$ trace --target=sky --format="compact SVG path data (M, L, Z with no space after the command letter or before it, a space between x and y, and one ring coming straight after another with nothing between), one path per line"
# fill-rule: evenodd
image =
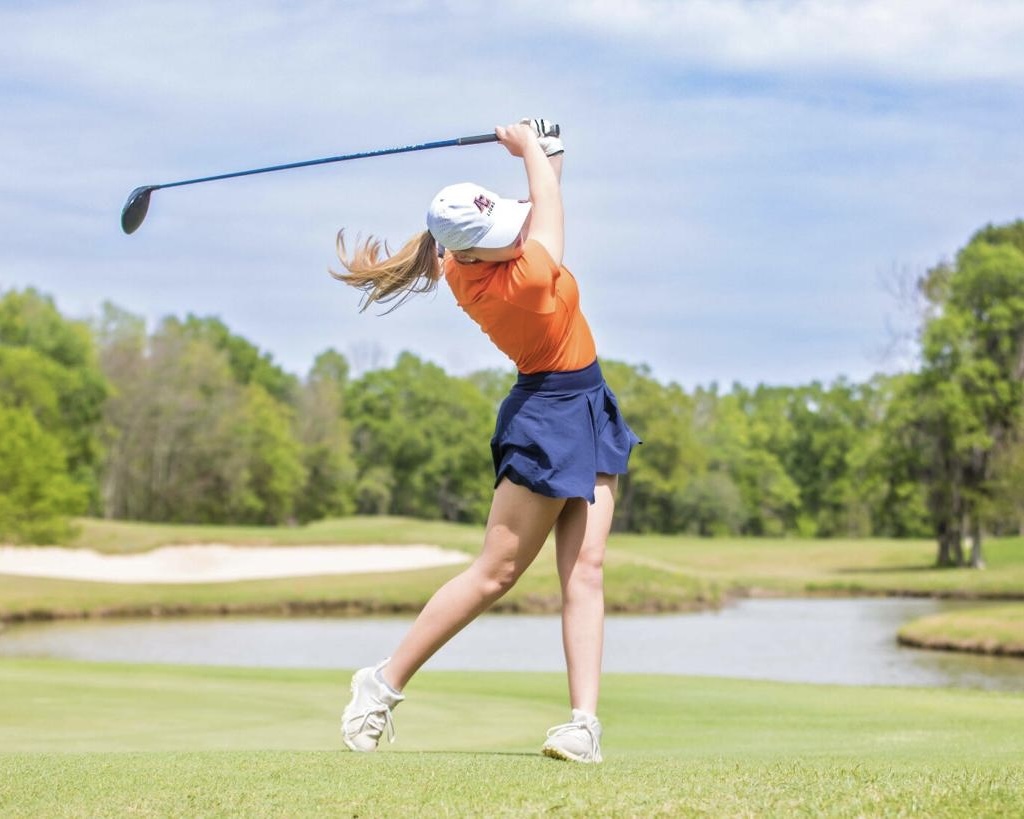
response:
M934 264L952 258L979 227L1024 219L1024 3L1013 0L637 0L468 2L463 0L174 2L3 0L0 12L0 289L36 287L73 318L95 317L107 300L155 324L167 315L216 316L300 377L328 347L347 355L356 372L389 364L406 349L458 375L483 367L511 367L442 288L387 315L359 311L359 292L330 279L336 232L382 236L395 248L423 228L427 203L444 184L473 180L506 196L525 196L523 166L497 145L456 147L348 162L156 191L145 223L130 237L120 232L120 210L133 188L250 168L482 133L529 115L559 121L565 141L566 264L576 276L601 357L649 367L657 380L684 385L830 382L913 368L916 315L899 291Z

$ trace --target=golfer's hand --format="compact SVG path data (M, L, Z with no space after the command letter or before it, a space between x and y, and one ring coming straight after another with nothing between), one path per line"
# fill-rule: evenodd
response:
M503 127L499 126L495 129L495 133L499 140L513 157L523 157L527 151L531 150L531 146L539 146L537 134L531 126L521 123L515 123Z
M548 137L560 137L560 127L558 124L546 119L540 118L522 118L519 123L528 125L532 127L539 138Z
M564 145L560 138L560 128L558 124L542 118L524 118L519 122L532 128L538 137L538 142L545 154L549 157L564 153Z

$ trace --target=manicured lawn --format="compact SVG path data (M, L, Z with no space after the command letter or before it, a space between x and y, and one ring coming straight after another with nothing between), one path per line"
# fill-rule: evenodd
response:
M671 575L695 578L708 584L785 593L827 592L842 593L903 591L921 593L949 593L1024 597L1024 537L987 540L984 550L988 566L985 571L934 568L935 544L930 540L705 538L681 536L613 534L609 546L609 565L643 566ZM107 552L146 551L160 545L200 542L278 545L315 544L431 544L475 554L480 548L482 527L390 517L354 517L323 521L300 527L237 527L166 525L80 519L80 533L72 545Z
M396 714L398 741L375 756L342 752L336 721L347 693L347 673L87 664L58 661L3 660L0 668L0 816L214 816L407 816L462 815L675 816L679 815L990 816L1018 814L1024 781L1024 697L957 690L854 688L663 676L606 675L603 702L606 764L593 768L554 762L536 754L547 727L566 718L564 680L559 674L425 673L415 678Z
M482 531L480 527L414 519L382 516L359 516L314 522L308 525L275 527L172 524L158 524L83 518L75 521L79 533L69 545L110 553L126 553L150 550L161 545L200 543L221 543L253 545L342 544L352 545L385 544L395 545L428 544L470 551L478 550Z
M463 567L449 567L414 571L298 578L213 584L130 585L18 577L0 574L0 619L91 614L158 614L316 611L362 613L385 611L418 611L434 591ZM80 533L71 546L118 554L143 551L170 544L211 543L262 545L340 544L345 545L387 544L392 545L430 544L477 554L482 541L483 528L403 518L343 518L299 527L231 527L162 525L90 520L79 521ZM612 550L607 560L606 601L609 611L686 610L719 600L715 585L693 578L682 568L652 565L644 558ZM560 599L552 540L517 586L498 604L501 610L534 612L558 610Z
M716 604L732 595L765 594L784 596L874 594L906 594L1024 600L1024 538L990 540L986 546L987 570L933 568L935 545L929 541L764 539L740 538L703 539L690 537L614 534L610 540L606 564L606 596L608 611L675 611ZM332 613L415 612L460 566L413 571L192 585L130 585L0 576L0 621L32 617L209 613ZM162 545L201 542L282 545L317 544L432 544L476 554L483 535L480 527L396 518L336 519L306 526L272 528L158 525L83 519L75 546L119 554L150 549ZM557 611L560 593L550 541L529 571L497 607L500 611ZM986 624L976 619L976 627L995 627L981 639L1003 639L1003 626L990 615ZM1023 604L1007 608L1011 636L1017 632Z
M1008 654L1024 657L1024 605L1014 604L950 612L921 618L905 625L899 632L900 641L916 646L994 654Z
M706 539L651 535L618 535L613 540L614 549L630 557L678 569L698 579L728 588L754 589L776 594L822 594L901 593L1024 598L1024 538L993 539L984 546L988 567L984 570L935 568L935 543L921 540L777 539L736 538Z
M462 569L461 565L413 571L307 577L210 584L115 584L0 575L0 621L54 616L226 614L231 613L331 613L418 612L436 589ZM679 570L667 571L634 561L627 556L610 555L606 573L606 604L609 611L687 610L718 598L714 587ZM559 610L559 586L552 548L548 545L524 577L498 604L496 610L538 612Z

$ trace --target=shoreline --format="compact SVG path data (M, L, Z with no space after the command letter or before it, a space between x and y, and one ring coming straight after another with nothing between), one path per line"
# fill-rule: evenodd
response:
M418 529L407 545L380 545L395 535L374 530L352 537L352 532L302 532L295 543L232 543L228 538L196 541L191 532L178 532L180 538L138 551L110 551L94 537L95 546L73 548L0 545L0 579L6 602L0 605L0 631L21 624L112 619L271 617L361 618L416 615L449 572L472 559L467 549L427 545L434 538ZM1024 591L1018 583L1002 583L998 589L905 587L908 578L890 576L891 587L860 578L764 576L696 572L643 555L625 553L609 564L606 579L606 613L617 615L681 614L721 609L746 599L803 599L900 598L1012 604L1001 618L994 613L991 627L966 634L936 629L932 634L905 631L908 622L893 636L898 644L924 650L1024 658L1024 644L1016 627L1006 630L1004 624L1020 622ZM537 580L524 582L489 609L490 613L509 615L551 615L562 611L557 579L550 570ZM438 538L435 542L461 543L455 538Z
M954 653L965 653L988 656L1024 658L1024 644L1011 643L1007 644L992 640L944 638L940 637L918 638L902 634L897 634L897 642L901 645L913 648Z
M289 601L278 603L150 605L107 607L94 609L48 609L38 608L9 612L0 612L0 631L5 624L12 625L67 620L173 618L251 616L323 616L359 617L418 614L427 601L412 601L401 603L384 603L373 600L325 600ZM693 600L684 602L668 601L651 601L642 605L609 604L605 609L607 614L646 614L695 612L720 608L730 601ZM496 603L487 613L513 615L551 614L561 612L560 598L530 595L525 598Z
M426 599L387 603L367 598L325 598L318 600L292 600L235 604L166 604L160 603L73 609L38 607L0 612L0 624L77 619L260 615L300 616L310 614L325 614L357 617L384 614L416 614L425 605ZM698 597L686 600L649 599L640 604L606 603L606 613L624 614L676 613L717 609L745 599L816 599L883 598L991 602L1024 602L1024 593L991 593L956 590L927 591L908 589L880 589L863 588L783 590L760 587L731 587L714 597ZM519 598L498 601L487 612L506 614L551 614L562 610L559 596L529 594Z
M0 625L61 620L150 618L171 617L205 617L267 615L293 616L322 615L353 617L395 614L417 614L425 604L425 599L386 603L375 599L359 598L335 599L325 598L318 600L289 600L263 603L217 604L146 604L74 609L46 608L42 607L0 612ZM897 589L882 590L865 588L780 590L758 587L732 587L713 597L698 597L686 600L649 599L640 604L606 603L606 612L610 614L645 614L694 612L719 609L745 599L830 599L871 598L921 599L990 602L1024 602L1024 594L970 592L959 590L928 591ZM529 594L519 598L498 601L487 612L502 614L552 614L562 610L559 596Z
M426 601L388 602L361 598L342 599L296 600L280 602L225 604L166 604L111 606L87 609L34 608L0 613L0 634L12 626L61 621L89 620L222 618L255 616L288 618L295 617L327 617L350 618L416 615L422 608ZM639 604L608 604L605 613L616 615L638 615L694 613L719 609L745 599L839 599L855 597L954 600L995 602L1020 599L1024 597L954 593L934 593L860 590L826 593L821 590L808 590L801 594L754 588L736 588L716 599L670 600L652 600ZM894 635L898 645L921 650L1024 659L1024 643L1006 643L990 638L957 639L939 636L913 637L901 631ZM521 598L497 602L487 613L512 616L523 615L556 614L562 609L559 596L527 595Z

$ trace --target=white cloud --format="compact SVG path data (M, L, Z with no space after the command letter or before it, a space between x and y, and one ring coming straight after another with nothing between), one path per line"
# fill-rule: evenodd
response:
M522 5L538 13L555 16L567 28L583 28L617 41L628 39L658 49L663 57L682 65L747 72L813 71L842 72L924 80L1001 80L1017 83L1024 81L1024 6L1016 0L752 0L570 0L552 5L541 0L525 0Z
M781 380L868 372L886 329L875 273L894 264L926 265L952 252L982 223L1018 217L1024 174L1021 94L987 78L1018 81L1016 4L965 4L957 27L952 3L643 2L482 4L471 2L372 4L349 2L147 3L101 0L93 3L46 2L0 6L0 87L6 116L0 118L0 150L7 166L0 182L0 286L33 284L55 294L64 309L87 313L106 298L155 319L168 313L213 313L300 373L323 348L414 350L458 371L506 363L443 292L383 318L355 313L359 295L326 277L338 226L400 240L421 226L424 203L442 183L475 178L509 194L523 191L521 168L492 145L407 155L156 192L146 224L130 239L120 234L116 219L129 190L138 185L475 132L526 113L552 114L566 123L568 258L583 284L584 304L607 357L652 364L658 376L682 381Z

